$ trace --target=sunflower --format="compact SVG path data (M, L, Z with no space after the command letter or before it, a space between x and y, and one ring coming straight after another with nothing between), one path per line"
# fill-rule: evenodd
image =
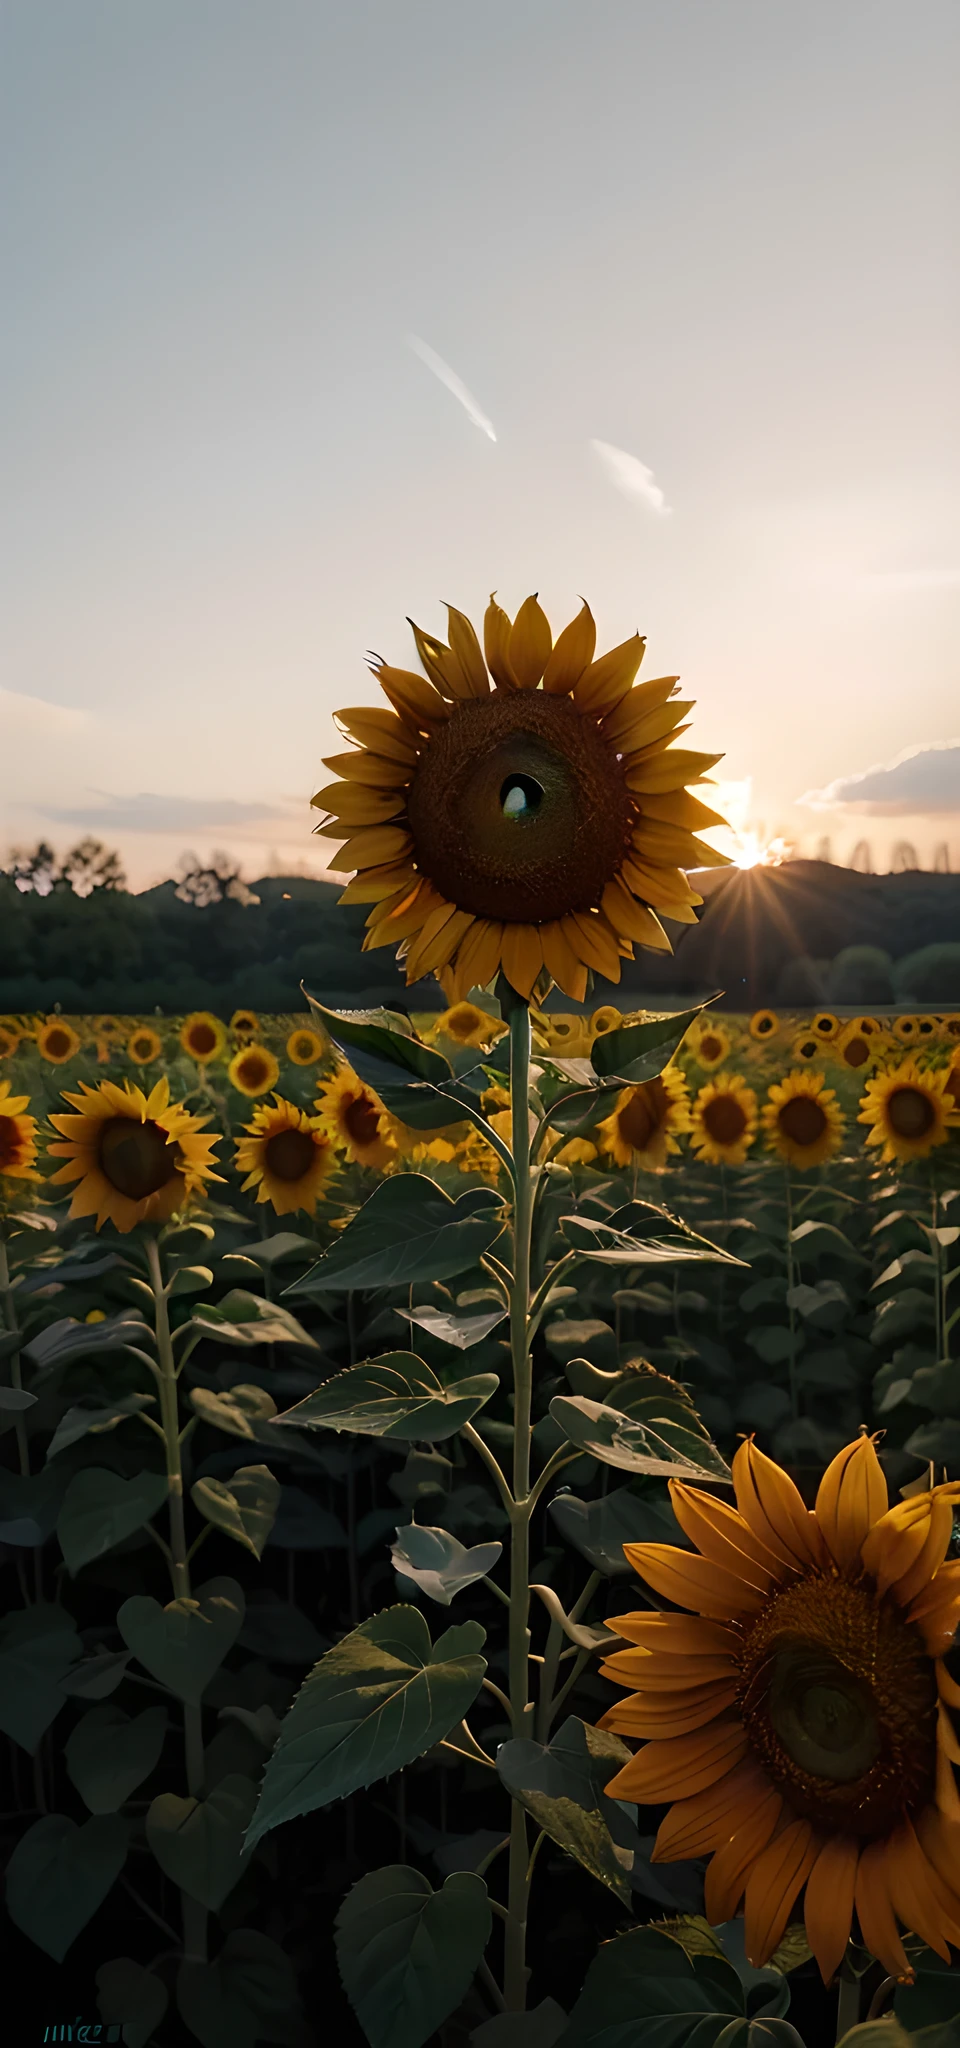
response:
M795 1070L770 1087L761 1115L768 1143L787 1163L802 1169L822 1164L839 1149L843 1130L843 1117L834 1091L825 1087L823 1073Z
M916 1018L918 1040L934 1038L939 1034L940 1026L940 1019L934 1015L921 1015Z
M820 1057L821 1051L820 1043L808 1032L800 1034L794 1042L793 1051L796 1058L807 1061Z
M179 1034L179 1041L183 1049L201 1066L221 1058L227 1043L227 1031L221 1020L209 1012L193 1013L186 1018Z
M853 1072L858 1072L875 1064L883 1056L886 1041L880 1032L867 1033L863 1030L861 1020L855 1020L843 1028L833 1047L835 1055L841 1063Z
M96 1089L81 1083L81 1093L63 1095L78 1115L53 1114L50 1120L64 1140L50 1145L49 1152L67 1161L51 1178L53 1183L78 1181L69 1212L71 1217L96 1216L97 1230L106 1219L126 1233L142 1222L166 1221L193 1195L204 1193L207 1182L223 1178L214 1172L212 1148L217 1138L199 1135L207 1120L190 1114L179 1104L169 1102L169 1082L163 1076L147 1097L138 1086L102 1081Z
M960 1038L960 1013L951 1013L943 1016L942 1027L945 1035L951 1038Z
M97 1037L110 1041L117 1042L122 1040L125 1035L125 1027L117 1017L108 1014L96 1017L94 1023L94 1032Z
M677 678L664 677L633 687L645 646L639 635L594 661L596 629L587 605L553 644L550 626L535 597L529 597L512 622L492 597L484 621L484 653L467 617L449 606L449 646L412 627L425 675L370 662L392 710L363 708L338 713L338 723L356 750L326 760L338 778L312 800L326 816L319 833L345 843L336 864L356 873L340 900L371 904L365 949L396 943L405 962L408 985L436 972L451 1004L490 983L500 968L519 996L555 983L577 1002L586 995L588 969L616 982L635 942L664 952L672 949L656 912L693 924L698 897L683 870L728 862L693 834L724 821L689 793L687 784L702 782L720 756L669 749L683 732L690 703L671 701Z
M589 1058L593 1040L588 1020L584 1017L534 1012L532 1018L534 1044L539 1052L553 1053L563 1058Z
M589 1020L589 1028L593 1038L604 1035L621 1027L623 1023L623 1014L614 1005L603 1005L593 1012Z
M945 1098L949 1098L955 1108L960 1110L960 1055L954 1055L952 1062L945 1075L944 1084L944 1092Z
M770 1038L779 1030L779 1018L776 1012L769 1009L761 1009L753 1014L749 1022L749 1030L751 1037L760 1042Z
M326 1048L324 1040L313 1030L305 1027L295 1030L288 1038L286 1044L286 1054L293 1064L300 1066L307 1066L317 1063L323 1056Z
M34 1169L37 1154L37 1120L27 1113L30 1096L13 1096L10 1082L2 1081L0 1085L0 1177L38 1181L42 1178Z
M128 1057L135 1063L142 1066L148 1065L160 1057L163 1049L161 1039L151 1027L141 1026L134 1031L128 1040L126 1048Z
M709 1019L704 1019L688 1034L682 1049L691 1053L699 1065L707 1071L715 1070L729 1054L731 1045L730 1035L723 1026Z
M881 1025L879 1019L871 1015L863 1015L852 1021L861 1034L868 1037L881 1032Z
M275 1055L264 1046L252 1042L243 1044L230 1061L227 1072L231 1083L240 1093L252 1098L266 1093L273 1088L279 1078L280 1068Z
M951 1129L960 1125L960 1115L946 1071L923 1070L915 1058L906 1057L895 1067L882 1069L867 1084L857 1121L870 1127L865 1144L882 1146L881 1161L906 1163L923 1158L948 1139Z
M647 1170L658 1170L664 1167L668 1155L678 1153L680 1149L676 1134L690 1130L689 1100L684 1079L677 1069L668 1066L659 1077L622 1091L611 1115L597 1126L596 1135L600 1149L622 1167L635 1165Z
M755 1093L738 1074L730 1074L705 1085L700 1091L693 1106L691 1144L699 1160L712 1165L743 1163L757 1131L757 1102Z
M468 1001L462 1001L453 1005L435 1019L430 1037L445 1036L466 1047L488 1048L509 1028L503 1022Z
M40 1027L37 1033L37 1045L42 1057L50 1063L63 1064L73 1058L81 1049L81 1040L71 1026L55 1017Z
M381 1169L395 1160L397 1147L393 1124L378 1095L347 1066L342 1066L321 1090L315 1104L317 1116L330 1141L342 1151L348 1160L366 1166ZM415 1133L416 1141L423 1140L425 1133Z
M820 1042L828 1042L836 1037L840 1029L840 1020L832 1013L823 1011L815 1014L811 1024L811 1029Z
M674 1511L693 1551L650 1542L624 1546L628 1561L654 1592L694 1612L637 1612L608 1623L632 1644L601 1667L615 1683L639 1688L605 1715L599 1725L647 1742L607 1786L609 1796L643 1804L674 1801L660 1827L653 1855L660 1863L709 1855L705 1911L715 1925L730 1920L745 1894L745 1948L752 1966L762 1967L778 1945L803 1886L806 1934L826 1982L841 1965L856 1914L861 1942L902 1982L913 1974L896 1921L950 1961L948 1943L960 1944L959 1797L951 1768L960 1751L947 1708L960 1706L960 1690L942 1662L960 1619L960 1563L945 1563L960 1484L945 1485L888 1508L886 1483L871 1439L864 1436L840 1452L825 1473L811 1514L787 1474L746 1441L733 1458L736 1509L682 1482L669 1482Z
M584 1138L572 1138L553 1154L552 1164L557 1164L571 1169L592 1164L598 1157L597 1148Z
M260 1029L259 1019L250 1009L238 1009L233 1014L230 1020L230 1030L235 1036L246 1039L256 1037Z
M498 1156L476 1128L471 1128L456 1145L455 1152L458 1167L461 1172L479 1174L491 1182L497 1182L500 1172L500 1161ZM448 1141L440 1140L434 1143L443 1143Z
M0 1059L11 1056L17 1051L20 1041L18 1035L4 1025L0 1025Z
M894 1034L902 1043L908 1045L915 1043L919 1037L919 1019L914 1015L901 1015L894 1020L893 1027Z
M259 1104L253 1112L252 1122L244 1127L246 1135L238 1141L234 1156L235 1169L248 1177L241 1183L244 1194L256 1190L257 1203L270 1202L277 1216L303 1210L313 1214L318 1199L324 1199L324 1184L336 1168L334 1146L320 1119L274 1093L272 1104Z

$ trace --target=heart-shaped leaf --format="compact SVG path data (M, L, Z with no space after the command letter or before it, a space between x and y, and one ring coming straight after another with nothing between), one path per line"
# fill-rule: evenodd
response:
M490 1936L492 1915L485 1881L472 1872L451 1874L438 1893L416 1869L400 1865L369 1872L348 1893L337 1916L336 1955L344 1988L372 2048L420 2048L459 2004L470 1985Z
M127 1854L128 1824L119 1814L93 1816L81 1826L61 1815L46 1815L35 1822L20 1839L7 1865L7 1908L13 1922L58 1963L106 1897L122 1868Z
M407 1287L420 1281L445 1280L474 1266L504 1229L503 1201L493 1188L472 1188L455 1201L426 1175L404 1173L382 1180L351 1222L308 1274L287 1290L290 1294L311 1296L332 1291Z
M281 1494L281 1484L265 1464L237 1469L229 1485L210 1477L202 1478L191 1487L191 1499L207 1521L246 1547L259 1559L272 1528Z
M438 1603L449 1607L456 1593L481 1579L492 1570L502 1554L502 1544L494 1542L467 1548L445 1529L425 1526L414 1522L396 1531L396 1538L391 1550L391 1560L396 1571Z
M153 1800L146 1817L147 1841L162 1870L173 1883L213 1911L217 1911L240 1877L244 1855L243 1839L257 1802L257 1789L251 1780L234 1773L223 1778L206 1799L184 1798L165 1792Z
M499 2013L472 2030L470 2037L470 2048L555 2048L567 2025L567 2014L553 1998L548 1997L537 2006L522 2013Z
M165 1705L149 1707L132 1719L116 1705L95 1706L79 1721L66 1742L64 1756L69 1777L91 1812L97 1814L115 1812L153 1771L161 1756L168 1718Z
M617 1410L581 1396L557 1396L551 1401L549 1412L568 1440L578 1448L605 1463L627 1471L688 1479L721 1479L731 1484L730 1471L706 1434L679 1428L672 1423L661 1432L653 1422L644 1424Z
M426 1363L411 1353L395 1352L340 1372L279 1417L276 1424L304 1425L416 1442L439 1442L455 1434L492 1396L499 1384L496 1374L475 1375L444 1385Z
M224 1393L200 1387L192 1389L190 1395L191 1405L202 1420L226 1433L248 1440L261 1440L261 1427L276 1416L276 1403L267 1391L253 1384L240 1383Z
M547 1746L528 1739L513 1739L499 1746L496 1766L505 1789L525 1807L538 1827L627 1905L631 1899L630 1871L641 1840L617 1801L606 1798L603 1787L629 1759L632 1752L615 1736L588 1725L571 1715Z
M457 1315L452 1312L426 1307L401 1312L407 1319L441 1342L464 1351L478 1344L506 1318L507 1310L501 1305L495 1308L483 1310L472 1315Z
M43 1735L67 1700L60 1681L75 1662L82 1647L74 1618L58 1605L39 1603L12 1613L0 1624L0 1729L33 1755Z
M121 2028L125 2048L145 2048L166 2013L169 1993L161 1978L149 1969L127 1957L120 1957L101 1965L95 1974L98 1991L98 2009L104 2024Z
M293 1964L276 1943L255 1929L233 1928L214 1962L205 1964L184 1962L177 1973L176 1990L178 2009L191 2035L205 2048L256 2048L262 2042L277 2041L299 2048L315 2038L303 2019Z
M317 1349L315 1341L288 1309L241 1289L233 1289L217 1304L200 1304L193 1312L192 1327L214 1341L244 1347L260 1344L293 1344L310 1349Z
M155 1397L150 1394L135 1392L123 1396L106 1405L94 1406L78 1405L70 1408L60 1420L46 1454L48 1462L60 1452L88 1434L101 1433L115 1429L118 1424L155 1403Z
M132 1654L128 1651L113 1652L100 1651L74 1665L59 1682L63 1691L68 1695L97 1700L105 1698L117 1688L124 1676Z
M60 1319L36 1334L23 1349L35 1366L47 1372L78 1356L135 1345L141 1347L152 1342L152 1336L142 1315L135 1310L127 1309L93 1324L70 1317Z
M448 1629L434 1645L419 1609L399 1605L366 1621L325 1654L304 1682L284 1722L279 1741L267 1765L260 1801L248 1838L251 1843L284 1820L302 1815L405 1767L448 1734L463 1719L479 1690L487 1666L479 1653L486 1632L474 1621Z
M65 1561L71 1575L124 1540L151 1519L168 1500L168 1481L165 1474L142 1472L128 1479L105 1468L87 1467L75 1473L68 1486L57 1520L57 1533Z
M651 1928L641 1926L602 1944L589 1968L563 2040L563 2048L637 2048L638 2039L655 2040L659 2048L715 2048L732 2020L745 2018L744 1994L735 1970L724 1958L713 1954L689 1956L679 1942Z
M608 1265L626 1267L702 1262L738 1265L743 1263L691 1232L672 1233L666 1226L662 1235L637 1237L598 1219L583 1215L573 1215L560 1218L560 1228L568 1243L581 1257Z
M693 1023L707 1005L719 999L716 995L686 1011L624 1026L596 1037L591 1048L591 1063L594 1073L603 1078L615 1076L636 1085L657 1077L667 1065Z
M244 1614L244 1595L239 1585L229 1577L210 1580L193 1599L176 1599L163 1608L151 1596L133 1596L121 1604L116 1623L125 1642L146 1670L188 1704L200 1705L204 1690L231 1647L241 1627Z
M628 1542L657 1541L682 1546L684 1539L668 1499L637 1495L629 1485L617 1488L596 1500L586 1501L571 1493L558 1495L550 1501L548 1511L565 1539L597 1570L608 1576L630 1575L631 1568L624 1555L623 1545Z
M321 1027L360 1077L378 1088L388 1076L396 1081L400 1074L441 1087L453 1077L450 1064L440 1053L424 1044L415 1034L409 1020L400 1014L383 1009L342 1013L326 1009L314 996L308 994L308 1002Z

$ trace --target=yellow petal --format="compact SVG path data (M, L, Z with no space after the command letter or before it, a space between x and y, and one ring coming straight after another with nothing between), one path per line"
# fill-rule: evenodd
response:
M684 749L668 750L651 758L637 772L629 786L640 793L669 794L679 790L688 784L700 782L708 779L708 769L724 758L722 753L710 754Z
M412 766L418 759L418 746L395 711L376 707L355 707L333 713L335 723L362 747Z
M794 1483L784 1471L748 1440L739 1447L733 1459L732 1472L738 1512L760 1540L779 1560L795 1569L821 1568L826 1560L826 1551L815 1518L808 1512Z
M499 687L514 690L519 687L509 659L511 624L508 614L495 602L495 593L491 593L490 601L484 617L484 648L487 667Z
M684 724L677 724L674 729L643 745L633 749L622 757L628 789L641 792L646 786L644 771L648 763L662 755L681 737L691 730L691 721Z
M586 993L586 969L559 921L553 920L539 927L545 967L555 983L572 1001L583 1001Z
M448 604L449 636L451 652L456 656L470 695L477 697L486 696L490 691L490 682L480 645L472 623L463 613Z
M804 1914L807 1937L825 1983L829 1983L842 1962L850 1936L857 1869L862 1844L852 1837L835 1836L824 1843L808 1878L804 1903Z
M705 1729L671 1739L649 1742L605 1787L608 1796L644 1804L661 1803L677 1797L690 1798L713 1785L742 1760L747 1751L747 1739L740 1721L712 1723Z
M740 1576L764 1593L784 1578L780 1561L756 1535L742 1516L726 1503L681 1481L670 1480L669 1491L676 1517L685 1535L707 1558Z
M397 890L410 878L417 879L408 863L390 863L384 866L371 868L348 883L338 899L338 903L378 903L396 894Z
M621 866L621 874L625 883L643 902L653 904L670 916L701 903L703 899L692 889L682 871L673 867L663 866L636 851L625 856Z
M543 965L543 956L538 928L528 924L508 922L504 926L501 953L504 974L517 995L528 999Z
M431 731L433 727L450 717L449 707L435 688L422 676L381 663L373 668L381 687L407 726L414 731Z
M476 919L462 940L456 957L455 970L457 981L464 998L474 986L483 989L494 979L500 964L502 941L504 926L498 921Z
M456 656L447 645L434 636L423 632L412 619L408 618L414 637L418 653L428 676L445 698L454 701L473 694Z
M643 1610L609 1619L606 1626L630 1642L654 1652L677 1657L686 1656L697 1659L720 1655L736 1655L741 1639L736 1628L718 1621L684 1613L669 1613Z
M642 809L641 814L633 834L634 842L643 856L657 863L684 869L723 864L726 859L691 832L681 827L665 824L648 816Z
M861 1547L872 1526L885 1513L888 1503L886 1482L872 1440L867 1436L862 1436L839 1453L828 1467L820 1484L815 1505L816 1518L832 1555L843 1572L859 1571Z
M885 1866L887 1882L894 1912L903 1925L921 1937L948 1965L951 1961L950 1942L960 1942L960 1929L957 1925L960 1903L928 1860L909 1820L904 1820L891 1836Z
M692 831L701 831L727 822L721 814L711 810L700 800L683 788L666 793L645 795L641 807L644 818L649 817L663 822L681 826Z
M861 1854L857 1871L854 1899L863 1943L884 1966L888 1973L899 1978L909 1978L912 1974L897 1927L887 1876L888 1841L880 1840L868 1844Z
M676 1801L660 1825L651 1859L653 1863L686 1860L715 1851L732 1835L770 1790L770 1782L753 1757L739 1763L705 1791Z
M669 700L679 680L676 676L653 678L629 691L602 719L603 735L622 753L629 751L632 733L643 726L644 722Z
M507 661L520 689L535 689L542 678L552 647L552 636L548 621L539 604L536 595L532 595L521 605L511 628Z
M561 631L543 672L543 689L548 694L569 694L594 658L596 639L596 627L588 605L584 600L580 613Z
M759 1855L747 1878L744 1915L744 1945L748 1960L754 1968L763 1968L782 1938L794 1902L816 1861L820 1844L809 1821L798 1820L789 1823Z
M890 1589L901 1606L910 1605L944 1563L953 1529L953 1501L960 1493L960 1486L948 1485L897 1503L874 1524L861 1548L861 1563L875 1579L880 1598Z
M621 973L620 956L615 937L605 920L595 913L573 912L559 921L564 935L577 955L585 964L615 983L619 982Z
M728 1680L736 1675L738 1667L732 1655L678 1656L634 1646L611 1654L600 1666L600 1674L616 1684L648 1694L654 1692L686 1692L710 1683Z
M336 782L325 786L311 798L311 807L334 814L350 828L357 825L382 823L399 814L405 808L405 791L373 789L357 782Z
M380 920L370 928L368 951L389 944L398 945L423 929L427 919L442 907L443 900L429 883L424 882L415 892L411 901L406 899L404 908Z
M635 899L617 878L612 878L605 888L601 907L614 930L653 950L671 952L671 943L662 926L652 910Z
M413 850L413 840L407 831L390 823L356 830L341 849L338 872L380 866L392 862L398 862Z
M721 1925L733 1918L742 1897L747 1877L757 1857L769 1842L783 1807L782 1796L772 1786L727 1841L714 1853L705 1877L705 1915L713 1925Z
M638 633L593 662L576 684L573 694L577 709L584 713L600 718L609 713L629 692L642 660L646 642Z
M663 1695L656 1693L635 1693L608 1709L597 1724L602 1729L607 1729L638 1739L660 1739L678 1736L705 1726L734 1703L740 1681L736 1674L731 1678Z
M739 1575L707 1559L671 1545L655 1543L632 1543L624 1546L624 1555L640 1578L662 1596L705 1616L724 1620L760 1611L764 1603L763 1593L743 1580Z
M336 775L348 781L376 788L390 790L405 788L411 776L406 763L360 748L354 751L324 759L324 765Z
M397 887L390 896L375 902L365 921L367 929L382 924L390 918L404 914L414 901L421 886L431 886L421 883L420 879L414 874L409 881Z
M431 971L428 958L445 932L449 931L451 923L458 915L470 922L472 918L470 913L457 913L456 906L447 901L442 901L438 907L429 913L416 940L410 945L405 958L408 985ZM437 958L437 964L444 964L451 955L441 942ZM464 923L458 937L468 928Z
M663 742L668 745L671 735L675 738L682 723L694 706L694 700L683 700L672 697L666 702L645 711L637 707L641 715L637 715L617 746L624 759L625 765L629 767L635 754L644 755L649 747ZM641 692L637 689L612 716L615 720ZM607 722L604 720L604 732L607 737Z

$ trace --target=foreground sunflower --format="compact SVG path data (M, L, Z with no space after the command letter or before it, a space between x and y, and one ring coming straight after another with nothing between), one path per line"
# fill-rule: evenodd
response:
M669 1155L679 1153L678 1135L690 1129L689 1099L684 1078L677 1069L668 1066L659 1077L622 1091L610 1116L597 1125L596 1138L600 1149L622 1167L636 1166L649 1171L662 1170Z
M356 871L341 901L371 904L365 948L396 944L404 958L408 985L435 972L452 1004L503 971L516 993L528 999L538 982L552 981L578 1002L586 995L588 969L616 982L635 942L662 951L672 950L657 913L691 924L700 901L683 870L727 862L693 834L724 821L690 794L686 785L703 781L720 756L670 749L692 704L672 700L676 676L634 685L645 647L639 634L595 660L596 627L587 605L554 641L537 597L529 597L512 621L492 597L484 620L484 652L467 617L448 606L450 645L412 627L425 676L371 660L391 709L361 707L336 714L355 750L326 760L339 779L319 791L312 802L326 814L319 833L345 843L336 858L339 869Z
M70 1217L96 1216L96 1229L109 1219L124 1234L142 1222L166 1221L194 1195L202 1195L208 1182L223 1178L214 1171L213 1147L217 1138L200 1135L208 1119L189 1114L180 1104L170 1102L168 1080L163 1076L147 1097L138 1086L104 1081L94 1088L82 1083L80 1094L63 1094L77 1114L54 1114L50 1120L63 1139L48 1146L51 1155L63 1157L67 1163L51 1176L51 1183L79 1182L71 1200Z
M351 1162L378 1169L395 1162L397 1151L392 1122L378 1095L345 1065L321 1088L315 1107L320 1124L331 1141Z
M16 1179L41 1180L41 1175L34 1170L37 1156L37 1120L27 1113L30 1099L28 1095L13 1096L9 1081L1 1081L0 1086L0 1176Z
M820 1165L836 1153L842 1140L843 1116L834 1091L825 1087L825 1075L807 1070L795 1070L770 1087L761 1117L768 1144L787 1164L803 1169Z
M257 1204L270 1202L277 1216L302 1211L313 1214L318 1200L324 1199L324 1185L336 1168L334 1147L318 1116L313 1116L275 1093L271 1104L259 1104L235 1149L234 1162L237 1171L246 1175L241 1187L244 1193L256 1191Z
M945 1960L960 1937L960 1803L951 1765L960 1755L948 1709L960 1705L960 1690L942 1663L960 1620L960 1563L945 1563L960 1484L952 1483L888 1508L886 1483L871 1439L863 1436L833 1459L809 1513L789 1476L747 1442L732 1463L737 1510L685 1483L669 1482L674 1511L693 1551L649 1542L624 1546L629 1563L655 1592L692 1612L632 1613L607 1624L635 1647L611 1655L603 1675L635 1691L605 1714L599 1726L646 1740L646 1746L606 1785L608 1796L646 1804L674 1801L657 1834L654 1862L711 1856L705 1887L707 1917L716 1925L732 1918L745 1894L745 1947L750 1964L762 1968L778 1945L802 1888L807 1937L826 1982L843 1960L855 1913L862 1943L902 1982L913 1975L896 1922L918 1935Z
M865 1144L882 1146L880 1157L884 1163L898 1162L904 1164L927 1157L934 1148L947 1141L951 1130L960 1126L960 1110L955 1102L948 1072L921 1068L916 1058L906 1057L896 1067L883 1069L868 1082L862 1099L858 1122L870 1126Z
M251 1098L265 1094L275 1086L280 1074L279 1064L274 1054L266 1047L253 1043L244 1043L233 1056L228 1065L228 1079L239 1092Z
M698 1159L712 1165L741 1165L756 1135L758 1118L756 1093L746 1085L741 1074L729 1074L704 1086L696 1097L691 1118L691 1145Z
M37 1047L42 1057L52 1064L64 1064L75 1056L81 1049L81 1038L68 1024L58 1019L52 1019L37 1030Z

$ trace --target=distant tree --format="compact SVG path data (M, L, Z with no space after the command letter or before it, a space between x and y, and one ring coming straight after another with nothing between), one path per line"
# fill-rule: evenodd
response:
M828 1002L842 1007L863 1004L886 1005L894 998L893 968L889 954L880 948L868 945L846 947L836 955L829 968L826 980L825 995Z
M874 873L872 849L867 839L860 839L854 848L850 858L849 865L852 870L864 873Z
M15 848L10 851L5 871L21 892L45 896L55 889L69 888L76 895L85 897L97 890L121 891L126 889L126 876L117 853L106 848L101 842L87 835L60 859L48 843L41 840L33 850Z
M825 964L807 955L799 955L784 964L780 972L775 991L775 1000L786 1008L802 1008L821 1004L825 999Z
M205 866L192 851L182 855L178 867L179 878L175 892L179 900L201 908L228 900L247 906L259 904L260 899L242 880L240 868L229 854L216 850Z
M935 1009L960 1004L960 943L944 942L926 946L899 960L893 970L897 997L903 1002L923 1004Z
M918 871L920 865L916 849L911 842L903 840L896 843L893 849L890 872L895 873L902 873Z
M950 849L947 842L941 842L935 848L933 860L933 871L937 873L951 873Z

